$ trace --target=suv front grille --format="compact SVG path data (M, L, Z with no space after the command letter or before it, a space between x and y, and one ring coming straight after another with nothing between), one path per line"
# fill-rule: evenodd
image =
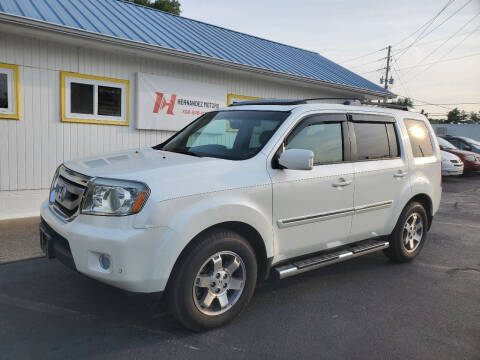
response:
M52 209L63 219L67 221L73 220L78 214L80 210L80 206L87 187L88 182L91 178L87 176L69 169L62 165L57 173L57 177L54 181L55 187L50 190L55 193L51 194L51 201L54 200L51 204Z

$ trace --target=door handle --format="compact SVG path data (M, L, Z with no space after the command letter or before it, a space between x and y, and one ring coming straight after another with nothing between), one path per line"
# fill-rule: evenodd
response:
M350 180L346 180L342 178L341 179L340 177L339 182L336 182L331 185L334 187L342 187L350 185L353 182Z
M402 178L406 176L407 174L407 172L401 170L399 171L393 175L396 178Z

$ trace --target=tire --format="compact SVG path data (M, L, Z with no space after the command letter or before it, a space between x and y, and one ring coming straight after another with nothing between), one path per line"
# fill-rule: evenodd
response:
M248 304L254 292L257 279L257 263L254 251L245 238L234 232L224 229L217 229L206 233L184 253L175 267L167 288L167 301L172 315L182 324L189 329L195 331L203 331L224 325L239 315Z
M428 219L426 211L422 204L415 202L410 202L403 210L391 235L389 240L390 244L388 248L384 252L387 257L396 262L402 263L411 261L420 253L424 245L426 238L428 226ZM411 228L414 224L415 228Z

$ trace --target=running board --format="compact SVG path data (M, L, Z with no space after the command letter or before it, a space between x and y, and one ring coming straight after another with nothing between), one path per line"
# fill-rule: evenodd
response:
M294 261L288 264L275 267L274 269L278 278L281 279L319 268L325 266L354 258L378 251L389 247L389 242L383 240L381 241L372 239L372 240L363 241L347 248L340 250L318 255L310 258Z

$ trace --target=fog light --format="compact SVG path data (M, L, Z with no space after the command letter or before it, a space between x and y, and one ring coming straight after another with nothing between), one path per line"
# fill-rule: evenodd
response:
M101 267L105 270L107 270L109 269L111 264L109 256L104 254L101 254L99 258L99 262Z

